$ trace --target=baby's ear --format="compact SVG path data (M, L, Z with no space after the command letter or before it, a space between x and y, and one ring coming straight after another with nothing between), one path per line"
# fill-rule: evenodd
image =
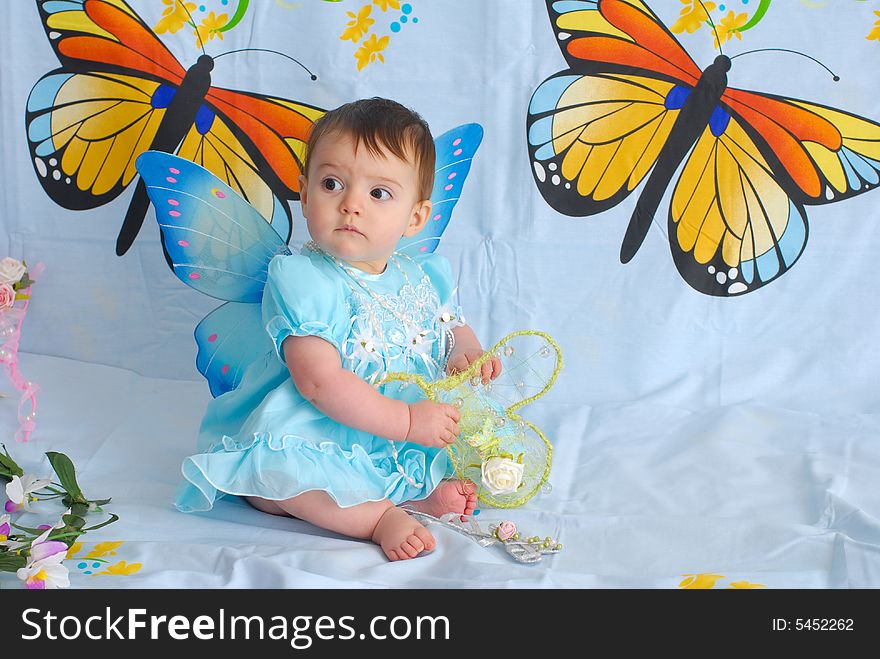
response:
M410 220L403 234L404 237L411 237L419 233L425 226L432 210L432 202L429 200L418 201L414 206Z
M307 203L307 177L304 175L300 175L298 178L299 191L300 197L300 202L303 209L304 210Z

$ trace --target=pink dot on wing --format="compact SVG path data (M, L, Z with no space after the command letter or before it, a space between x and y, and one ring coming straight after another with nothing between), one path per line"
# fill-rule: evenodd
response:
M207 340L210 342L213 342L217 340L218 336L215 332L214 334L210 335Z
M173 217L180 217L181 215L181 213L179 211L175 210L171 210L170 212L169 210L169 215Z
M176 183L177 181L178 180L170 176L168 177L166 177L166 181L170 183Z
M449 184L444 187L444 190L448 191L452 189L453 185L451 184Z
M221 370L222 374L226 375L230 369L230 366L227 364L223 366Z
M179 240L178 243L179 246L183 247L187 247L190 245L189 241L183 240Z
M458 174L455 172L453 172L449 174L447 178L449 180L453 179Z
M189 278L194 279L192 280L197 280L201 278L201 276L199 273L193 272L189 274Z
M462 141L461 138L457 138L457 139L453 141L452 145L455 146L459 145L461 142Z
M460 154L464 151L463 150L459 148L460 149L456 149L453 154L455 156L462 155Z
M433 218L435 221L440 219L441 218L441 214L437 213Z
M427 246L423 246L419 248L420 253L421 252L426 252L428 248Z
M168 204L174 206L179 206L179 201L178 201L175 199L168 199Z
M180 173L180 170L176 168L171 167L169 170L171 173L176 175Z

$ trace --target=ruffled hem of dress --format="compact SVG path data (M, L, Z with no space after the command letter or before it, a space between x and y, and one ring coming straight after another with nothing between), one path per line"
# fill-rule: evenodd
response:
M181 512L200 512L210 510L215 502L226 495L253 496L271 500L284 500L309 491L325 491L342 508L371 501L390 500L394 505L426 498L449 472L449 458L444 449L404 448L399 452L398 461L407 475L423 485L415 488L396 468L390 456L382 457L378 465L361 444L353 444L349 451L332 441L316 442L291 434L273 438L272 433L255 433L249 441L241 442L227 436L210 447L207 452L187 457L182 464L182 473L185 479L175 495L175 505ZM296 456L283 455L292 451Z
M294 326L285 317L278 315L272 318L265 324L265 328L274 343L276 355L284 362L284 356L282 350L282 343L288 336L316 336L329 342L341 352L341 347L336 337L333 336L330 326L326 323L314 321L305 322Z

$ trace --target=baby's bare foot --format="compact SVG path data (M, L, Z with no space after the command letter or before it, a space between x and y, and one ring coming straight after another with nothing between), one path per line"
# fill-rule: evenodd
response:
M432 551L435 546L435 539L427 529L400 508L391 506L384 513L377 524L372 536L372 541L380 546L390 560L405 560L416 556L423 551Z
M476 486L473 482L464 480L449 480L441 483L426 499L409 503L408 505L419 511L438 517L450 512L462 515L472 515L476 507L477 498L476 493Z

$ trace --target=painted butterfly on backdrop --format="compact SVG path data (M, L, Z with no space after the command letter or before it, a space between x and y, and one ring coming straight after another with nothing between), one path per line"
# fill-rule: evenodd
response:
M272 350L272 344L261 323L261 301L270 260L277 254L291 254L287 242L242 196L210 172L188 160L164 152L148 151L137 158L136 167L146 185L174 272L181 281L205 294L226 301L202 320L196 328L197 369L207 379L212 395L216 397L237 387L248 365ZM402 239L396 249L411 256L434 252L449 222L483 134L478 124L465 124L435 138L436 159L435 182L431 196L432 214L425 228L415 236Z
M684 160L674 188L668 216L668 236L675 265L686 283L702 293L730 297L754 291L785 273L799 259L808 239L808 223L804 206L833 203L873 189L880 181L880 124L840 110L805 101L726 87L730 59L721 55L702 72L670 32L642 0L547 0L548 13L569 68L545 80L532 95L527 118L527 138L535 182L546 201L557 211L572 216L594 215L618 205L648 176L626 231L619 256L624 264L633 257L643 241L666 190Z
M310 128L323 111L298 102L211 86L212 57L203 54L187 71L125 0L36 0L45 32L62 66L42 77L31 90L26 109L27 137L34 167L45 192L59 205L74 210L94 209L116 198L136 178L135 159L147 149L174 152L207 168L233 188L287 239L293 226L286 199L298 199L298 181ZM138 182L117 240L116 254L123 255L135 239L150 203L142 180Z

